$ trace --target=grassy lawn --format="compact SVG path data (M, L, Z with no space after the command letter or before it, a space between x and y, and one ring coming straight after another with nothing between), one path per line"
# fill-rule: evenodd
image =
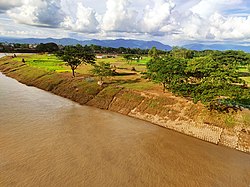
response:
M71 69L67 66L65 64L62 60L60 60L54 55L50 55L42 54L44 55L37 54L35 55L27 55L17 56L19 57L12 59L17 61L22 62L22 59L24 59L26 64L30 65L31 66L44 69L48 71L65 72L69 72L70 70Z
M129 88L139 90L143 90L154 89L152 88L156 86L153 82L148 82L141 78L142 74L141 73L146 71L146 64L150 59L149 57L145 56L138 62L136 61L128 62L121 56L119 56L115 58L97 59L97 63L101 62L105 62L105 63L109 62L111 65L116 67L116 71L119 75L111 77L106 82L113 83ZM133 68L137 71L131 71L132 69Z
M147 90L154 89L157 85L151 82L148 82L140 77L143 75L140 73L146 71L146 63L151 59L145 55L139 62L133 61L128 63L122 56L117 56L116 58L96 59L96 63L103 62L109 62L111 65L116 67L116 71L119 75L106 78L105 82L118 85L137 90ZM29 55L21 55L13 59L13 61L23 62L22 61L23 58L26 64L33 67L40 68L49 72L54 71L58 73L66 73L71 72L70 67L65 65L65 62L59 59L55 55L41 54ZM77 73L77 77L81 77L81 75L90 75L93 67L90 65L83 64L78 67L76 71ZM136 71L131 71L132 67L136 69Z
M138 62L136 61L128 62L121 56L119 56L115 58L98 59L97 58L97 63L100 62L105 62L105 63L109 62L111 65L116 66L117 69L120 70L126 71L126 70L130 71L132 68L133 67L139 72L144 72L146 69L146 64L150 59L149 57L145 56Z
M97 59L96 63L103 62L109 62L111 65L116 67L116 71L120 74L118 76L114 76L108 79L107 82L116 84L121 85L128 88L139 89L139 90L148 89L155 87L156 86L152 83L144 81L141 77L141 73L146 71L146 64L150 59L150 57L144 56L142 58L138 63L137 61L127 62L122 56L118 56L114 58ZM41 68L47 71L55 71L59 73L71 72L70 67L65 65L65 62L59 59L55 55L41 54L32 55L26 54L28 55L22 55L17 57L12 60L21 62L24 58L27 64L34 67ZM79 75L78 76L89 74L91 74L91 69L94 68L90 65L81 64L76 71ZM248 71L247 66L239 67L238 71L241 73L241 78L247 82L250 86L250 74ZM137 71L131 71L132 67Z

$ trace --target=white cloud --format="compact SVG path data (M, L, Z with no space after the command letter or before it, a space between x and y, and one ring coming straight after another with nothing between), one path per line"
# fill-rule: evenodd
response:
M119 38L117 37L132 38L155 39L163 41L180 41L184 40L189 41L210 41L239 40L250 41L250 4L245 0L149 0L0 0L0 24L4 18L9 18L17 23L20 29L16 28L19 35L26 35L29 31L24 27L28 27L30 31L30 35L39 36L45 28L41 28L37 29L36 26L57 28L63 32L75 32L81 35L98 38ZM15 31L11 25L5 24L5 31L2 30L1 34L12 35ZM50 34L54 36L53 29ZM33 27L27 26L32 25Z
M76 9L72 15L72 13L67 15L64 19L64 20L61 24L62 27L73 31L83 32L90 33L97 32L97 28L99 24L96 18L96 14L94 10L90 8L84 6L82 3L78 2L77 5Z
M224 41L241 40L250 41L250 16L244 17L224 16L220 13L216 12L210 15L205 18L196 13L190 12L183 15L186 19L180 18L180 34L174 36L176 39L181 40L179 39L185 40L212 41Z
M170 20L172 10L174 9L175 5L172 0L156 0L154 1L154 5L153 7L147 6L146 7L144 10L144 12L142 20L141 20L139 25L140 27L139 29L143 32L156 33L160 31L162 29L162 30L166 30L171 28L171 26L170 24L168 29L166 25L168 25ZM165 27L164 29L161 28Z
M223 10L233 8L243 2L241 1L243 0L201 0L200 2L191 8L191 10L192 12L197 14L204 18L206 18L210 16L215 12L219 12Z
M11 9L7 11L9 17L18 23L30 25L46 27L50 27L54 28L59 27L69 30L80 32L97 32L98 21L96 20L96 16L95 11L87 7L84 7L82 2L78 0L77 1L59 0L23 0L22 6Z
M49 27L58 27L58 26L63 19L64 15L60 8L60 0L24 0L22 6L11 9L7 11L7 14L14 20L19 23L30 25L42 26Z
M129 8L129 7L131 3L129 0L107 0L107 1L106 5L107 9L103 17L102 29L105 31L130 32L135 32L136 25L136 21L137 13L136 11Z
M1 0L0 3L0 13L3 12L4 12L15 7L21 6L22 4L22 0Z
M53 28L39 28L27 25L15 23L11 20L7 19L0 19L0 36L5 36L24 37L31 37L44 38L48 37L59 38L68 37L68 32Z
M212 15L209 20L210 22L210 33L214 35L216 39L236 39L241 40L239 39L249 38L250 40L250 26L249 28L250 22L250 16L246 17L225 17L217 13L216 13Z

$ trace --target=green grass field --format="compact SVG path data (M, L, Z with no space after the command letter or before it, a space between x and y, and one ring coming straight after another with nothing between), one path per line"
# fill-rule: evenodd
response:
M67 66L65 64L62 60L60 60L54 55L48 55L44 54L42 55L36 54L38 55L30 55L20 56L12 60L16 60L20 62L24 59L26 64L30 65L31 66L44 69L48 71L66 72L70 71L70 68Z
M151 59L145 55L139 62L133 61L128 63L122 56L118 56L115 58L96 59L96 63L103 62L107 63L107 62L116 67L116 71L119 75L106 78L105 82L118 85L137 90L147 90L152 89L158 85L151 82L148 82L141 78L142 74L141 73L146 71L146 63ZM49 72L54 71L58 73L71 73L70 67L65 65L65 62L59 59L54 55L42 54L28 55L24 54L12 59L15 61L22 62L22 59L24 59L26 64L33 67L40 68L44 70ZM90 75L93 67L89 65L82 64L76 69L77 77L81 77L83 75ZM137 71L131 71L133 67Z
M116 67L118 73L119 73L124 76L116 76L112 79L118 79L124 82L125 80L130 79L137 79L141 77L140 73L146 71L146 63L152 58L145 56L143 56L141 60L138 62L136 61L128 62L121 56L117 56L116 58L112 58L98 59L96 61L97 63L101 62L105 62L105 63L109 62L111 65ZM27 64L34 67L41 68L47 71L55 71L59 73L64 72L71 72L71 71L70 67L65 65L65 64L66 63L59 59L54 55L42 54L38 54L34 55L25 55L17 56L19 57L12 59L21 62L24 58ZM241 78L247 82L247 84L250 84L250 74L246 65L242 67L239 67L238 71L241 73ZM91 65L86 65L82 64L84 65L79 66L76 72L80 74L90 74L92 67ZM136 69L137 72L131 72L132 67Z
M116 84L129 88L139 90L146 90L155 89L160 86L150 82L148 82L141 78L142 74L141 73L146 71L146 64L150 59L150 57L144 56L138 63L137 61L127 62L122 56L118 56L114 58L97 59L95 63L103 62L107 63L108 61L111 65L116 67L117 76L110 77L105 80L107 83L111 83ZM34 55L22 55L17 57L12 60L21 62L23 58L28 65L33 67L40 68L47 71L54 71L58 73L70 73L71 71L70 67L65 65L65 62L59 59L55 55L42 54L38 54ZM78 67L76 71L79 77L82 75L87 75L91 74L91 69L94 68L90 65L85 65L83 64ZM246 66L245 67L241 67L237 70L241 73L241 78L246 81L249 86L250 84L250 74ZM131 71L132 67L136 69L136 71Z
M98 59L97 58L97 63L99 62L103 62L107 63L108 61L111 65L115 65L118 69L126 69L130 70L133 66L136 70L141 71L145 71L146 69L146 63L152 58L145 56L143 56L141 60L138 63L136 60L128 62L121 56L119 56L115 58Z

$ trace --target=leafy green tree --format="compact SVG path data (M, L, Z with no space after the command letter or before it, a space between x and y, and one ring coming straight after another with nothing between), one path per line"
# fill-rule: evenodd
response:
M171 91L176 94L184 96L192 97L195 103L199 101L205 104L211 109L223 110L229 106L235 107L236 103L241 105L243 104L250 103L250 93L249 88L245 87L245 83L239 76L237 69L237 63L232 63L232 60L221 61L211 56L200 57L194 58L189 60L180 58L175 58L168 56L164 58L160 58L152 59L147 65L147 76L151 79L162 84L164 89L167 89Z
M124 54L123 57L127 62L128 63L132 62L133 58L134 55L130 54Z
M147 63L147 67L148 71L147 72L147 76L151 79L163 85L163 89L169 89L174 92L180 94L178 93L182 91L188 92L187 77L185 73L185 69L186 67L187 61L183 59L178 59L170 57L165 57L167 58L154 58Z
M140 61L142 58L143 57L139 54L135 54L133 58L134 59L138 62L140 62Z
M93 74L98 76L99 78L100 76L100 80L103 81L103 78L106 77L115 75L115 70L113 69L112 68L110 64L111 63L99 62L99 64L94 64L93 67L94 67L91 71Z
M200 101L204 103L210 103L210 107L214 102L216 103L220 100L225 99L236 100L240 98L242 93L240 88L236 85L243 85L244 81L240 78L235 64L231 64L231 62L226 63L226 62L222 63L213 59L213 58L208 56L206 57L201 57L193 59L188 62L187 67L185 71L189 77L196 81L194 83L195 86L193 90L191 95L194 99L195 102Z
M127 62L128 63L133 62L131 61L135 61L139 62L141 60L142 56L138 54L124 54L123 57Z
M222 52L218 51L213 54L212 57L214 60L224 64L232 64L241 66L245 66L250 63L250 56L249 54L242 51L238 51L228 50L229 51L224 51Z
M14 48L21 48L21 44L19 43L15 43L14 46Z
M65 46L62 50L57 53L57 56L61 59L67 63L65 64L71 67L73 77L75 77L75 71L79 65L84 64L95 64L95 55L89 47L87 46L75 45L77 46Z
M175 58L178 58L191 59L195 56L195 52L191 50L186 49L181 47L175 47L177 46L173 47L169 54L171 56Z
M148 54L150 57L155 58L159 57L159 53L156 47L152 47L149 51Z
M22 46L19 46L23 49L28 49L29 48L29 44L19 44Z
M48 43L44 44L42 43L38 45L37 44L36 50L39 52L48 52L52 53L50 52L55 52L59 50L59 48L57 44L55 43Z

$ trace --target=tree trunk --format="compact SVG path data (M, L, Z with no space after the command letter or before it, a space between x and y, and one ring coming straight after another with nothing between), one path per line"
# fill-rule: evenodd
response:
M75 69L74 68L70 68L72 69L72 74L74 78L75 76Z

